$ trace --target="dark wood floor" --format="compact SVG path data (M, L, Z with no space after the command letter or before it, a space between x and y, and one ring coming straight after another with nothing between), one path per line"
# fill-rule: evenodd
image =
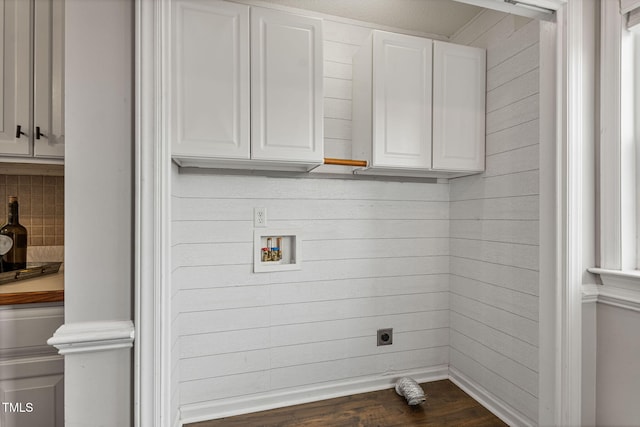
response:
M489 426L507 426L503 422L492 414L451 382L446 380L421 384L427 399L423 405L410 407L404 398L398 395L391 389L332 399L238 416L185 425L187 427L397 427L420 426L451 426L466 427Z

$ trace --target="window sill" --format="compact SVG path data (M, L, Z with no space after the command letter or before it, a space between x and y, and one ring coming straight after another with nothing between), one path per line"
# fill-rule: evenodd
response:
M588 268L588 272L599 275L603 284L594 287L590 287L588 291L585 291L585 295L589 295L589 301L595 301L605 304L640 312L640 271L636 270L629 271L611 270L599 268Z

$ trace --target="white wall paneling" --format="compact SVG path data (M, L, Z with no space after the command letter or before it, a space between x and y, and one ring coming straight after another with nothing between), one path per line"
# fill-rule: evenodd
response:
M452 38L452 42L466 41L469 45L487 48L487 145L486 172L481 175L450 180L451 238L451 307L451 367L454 380L467 386L500 415L516 424L536 424L538 417L539 373L538 351L539 341L539 210L540 206L539 165L539 22L531 21L524 25L514 16L486 10Z
M300 396L321 398L329 393L355 391L361 382L389 381L386 375L397 376L399 372L442 372L441 367L448 363L449 250L448 227L448 185L336 180L317 180L183 174L174 175L173 216L174 282L178 288L176 310L179 314L178 340L181 411L188 420L218 417L223 413L255 410L256 403L269 402L270 407L290 404L296 399L295 390L305 391ZM259 205L267 208L270 227L284 228L294 227L305 231L302 270L252 275L253 207ZM396 334L394 345L382 349L375 346L376 329L391 326Z

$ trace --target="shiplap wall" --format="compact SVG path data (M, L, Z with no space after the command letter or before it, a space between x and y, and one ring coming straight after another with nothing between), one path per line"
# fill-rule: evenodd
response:
M178 362L181 406L240 404L244 410L252 410L252 400L268 394L311 388L387 375L394 379L404 371L419 371L448 365L449 250L448 185L436 184L192 175L179 175L175 181L173 203L173 281L179 287L175 303L179 318ZM300 229L303 233L303 258L301 271L253 274L253 207L266 207L269 227ZM394 327L394 345L376 348L376 329ZM280 404L287 404L293 396L286 397Z
M450 180L451 250L451 349L450 360L452 371L485 389L495 399L515 411L524 424L536 424L538 416L538 392L539 188L539 26L538 22L486 10L452 38L453 42L487 48L487 77L486 170L485 174Z
M337 179L305 179L195 174L180 174L174 169L172 193L172 246L174 299L173 304L177 340L174 350L177 389L175 393L183 419L192 421L288 404L303 400L361 391L366 381L385 381L387 386L404 373L426 377L431 373L446 377L449 354L449 184L360 181ZM351 158L351 56L368 35L371 28L325 20L325 156ZM269 227L301 229L303 236L302 271L253 274L253 207L266 207ZM393 346L376 347L376 329L394 327Z

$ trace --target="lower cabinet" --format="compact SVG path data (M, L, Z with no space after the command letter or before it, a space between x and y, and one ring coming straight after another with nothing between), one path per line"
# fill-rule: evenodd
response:
M0 307L0 387L0 427L64 427L64 363L63 356L57 354L57 350L47 345L46 341L64 321L64 310L62 305L42 305L9 306Z

